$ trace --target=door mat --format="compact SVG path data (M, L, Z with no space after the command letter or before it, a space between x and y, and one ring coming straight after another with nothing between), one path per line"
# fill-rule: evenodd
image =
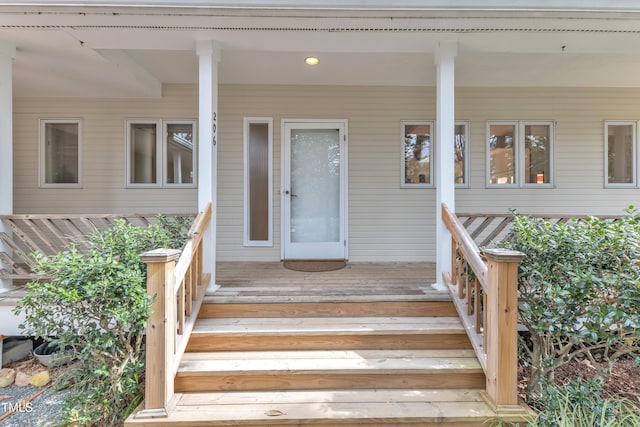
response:
M284 262L284 267L291 270L306 272L322 272L338 270L344 268L346 265L346 261L342 260L288 260Z

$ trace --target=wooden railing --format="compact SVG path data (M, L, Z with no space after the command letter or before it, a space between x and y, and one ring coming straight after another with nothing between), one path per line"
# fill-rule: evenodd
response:
M11 234L0 232L0 240L11 253L0 252L0 263L7 267L0 270L0 278L21 281L42 279L43 277L33 273L35 261L31 255L37 252L46 255L52 254L67 249L72 245L76 245L81 252L88 248L86 237L92 232L105 230L113 225L114 220L121 219L131 224L144 227L157 222L156 214L99 214L77 215L23 215L0 216L0 220L4 223ZM193 214L164 214L168 217L193 217Z
M498 407L518 406L517 379L517 291L518 267L524 257L523 253L501 249L485 249L481 251L458 218L443 203L442 208L443 220L452 236L452 255L451 274L445 273L443 278L448 285L451 296L486 376L486 392L492 403Z
M142 254L142 259L147 265L147 286L148 294L155 298L147 325L146 344L146 375L144 408L136 414L136 418L168 417L168 412L174 404L174 377L192 331L211 275L202 271L203 259L202 240L211 219L211 202L203 212L199 213L189 231L191 238L181 251L173 249L158 249Z
M502 214L476 214L456 213L456 216L476 244L481 247L491 246L495 242L504 239L508 234L510 230L514 215L510 213ZM553 224L567 222L571 220L583 220L590 217L586 215L548 214L525 214L529 217L542 218ZM620 216L606 215L598 215L598 218L612 220L617 220L621 218Z

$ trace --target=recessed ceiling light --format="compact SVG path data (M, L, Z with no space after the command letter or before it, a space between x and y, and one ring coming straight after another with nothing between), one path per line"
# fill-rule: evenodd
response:
M313 66L318 65L320 61L317 57L308 57L304 59L305 64Z

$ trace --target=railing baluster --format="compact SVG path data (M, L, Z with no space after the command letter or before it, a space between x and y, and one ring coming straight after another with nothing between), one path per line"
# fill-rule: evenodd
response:
M486 330L487 320L487 295L485 291L483 294L483 343L483 348L487 349L487 335L484 331Z
M480 334L482 332L481 317L483 315L483 311L480 304L481 300L481 294L483 298L485 293L481 291L480 282L476 279L473 280L474 288L474 303L475 325L475 329L476 333Z
M191 316L192 312L193 300L194 298L192 284L192 272L193 268L192 263L187 270L184 280L185 280L184 289L186 294L185 297L185 311L187 316Z
M202 240L196 247L196 251L194 255L194 262L192 263L191 280L194 300L197 295L196 289L200 284L202 279L201 276L201 259L200 255L202 248Z
M456 281L458 292L458 296L460 299L464 298L465 292L465 286L463 286L462 275L463 275L462 270L462 260L463 258L461 253L457 249L456 254Z
M452 237L451 248L451 275L452 279L456 282L453 284L457 284L457 245L456 241Z
M469 315L473 314L473 306L472 302L473 294L471 284L469 280L469 270L468 265L465 261L465 279L466 297L467 315Z
M198 255L196 252L194 259L194 261L191 266L190 273L190 282L192 289L191 294L194 301L197 297L197 291L196 291L198 284L199 286L198 275L197 277L199 267L198 264ZM198 245L197 251L199 251L201 246Z
M202 269L203 263L203 246L202 239L201 239L198 246L196 257L197 275L196 273L197 280L196 284L200 286L203 282L203 273Z
M180 335L184 335L186 303L185 281L183 279L179 288L178 295L178 324L177 333Z

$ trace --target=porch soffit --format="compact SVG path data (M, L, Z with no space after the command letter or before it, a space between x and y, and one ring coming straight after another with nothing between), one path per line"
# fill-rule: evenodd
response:
M557 12L490 12L430 11L430 18L418 17L411 11L394 11L398 16L357 13L353 11L338 11L345 16L332 16L323 12L288 10L288 15L262 10L224 10L124 8L87 8L82 12L75 8L32 8L0 7L0 38L18 45L14 66L14 91L16 96L152 96L143 75L162 83L197 83L196 40L211 39L218 41L223 48L219 82L227 84L435 85L433 47L440 38L453 36L458 40L459 52L456 62L456 83L460 86L605 86L640 87L640 76L633 72L640 64L640 14L582 12L569 14ZM309 54L321 56L321 66L311 69L302 64L302 58ZM319 16L303 16L312 12Z

